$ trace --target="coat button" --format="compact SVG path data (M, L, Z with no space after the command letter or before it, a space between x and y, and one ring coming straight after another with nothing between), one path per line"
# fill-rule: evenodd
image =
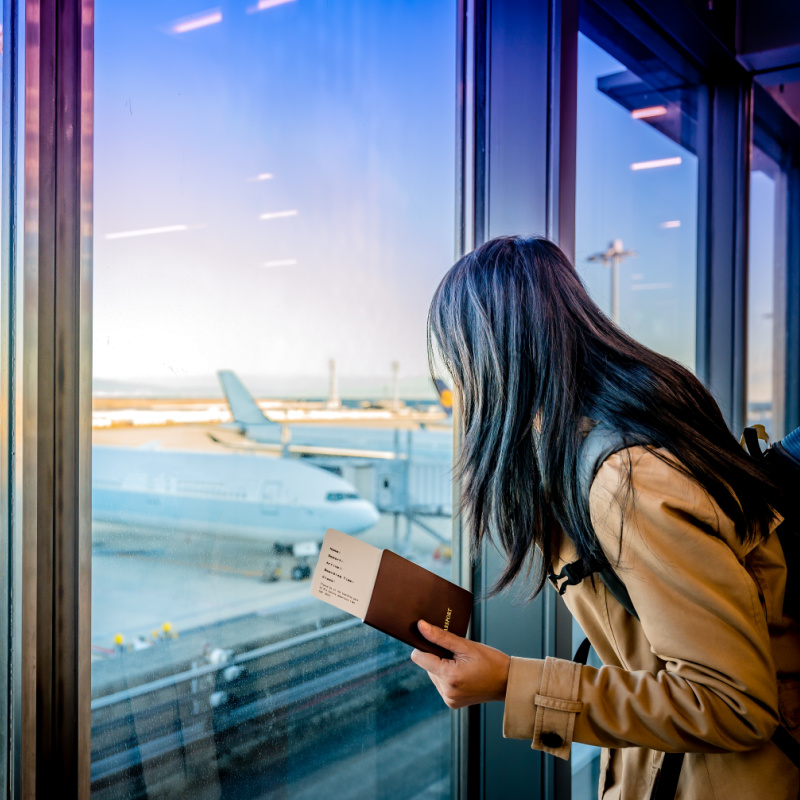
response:
M540 739L541 743L548 748L555 749L561 747L563 744L563 740L561 736L553 732L546 732L541 734Z

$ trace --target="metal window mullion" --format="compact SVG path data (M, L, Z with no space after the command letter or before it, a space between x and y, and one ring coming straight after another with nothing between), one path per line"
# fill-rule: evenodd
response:
M696 372L716 399L731 430L740 432L746 417L747 268L748 229L747 224L748 213L752 95L750 83L737 77L729 83L719 82L704 88L700 110L701 126L706 129L697 142L701 168L699 186L697 317Z
M787 201L787 232L785 270L785 340L784 433L790 432L800 425L800 148L795 148L787 172Z
M787 165L783 162L775 178L775 218L773 230L774 238L774 258L771 267L773 271L772 301L773 305L771 382L772 388L772 424L769 434L772 440L782 437L785 431L785 412L787 365L787 308L788 304L787 291L787 263L789 240L788 222L789 218ZM749 275L748 279L756 279L756 275ZM748 403L750 397L748 384Z
M57 86L55 211L56 219L53 288L54 311L52 363L46 366L52 385L52 406L46 410L53 420L52 481L53 567L53 670L52 677L54 750L48 773L58 775L56 786L67 786L70 794L78 795L79 733L79 590L81 579L78 569L79 522L78 517L78 477L80 473L78 399L81 352L79 339L80 221L81 35L79 2L68 2L57 5Z
M736 157L737 187L734 212L736 222L735 245L732 281L734 291L733 318L733 338L732 411L730 424L737 437L745 426L747 417L747 382L748 366L747 362L749 279L749 219L751 156L753 119L753 92L751 78L747 79L737 85L736 120L739 148Z
M38 3L20 0L14 2L24 19L24 38L19 41L24 53L24 170L22 191L24 207L22 269L13 264L14 293L12 299L14 350L12 382L14 394L13 441L13 465L11 471L11 504L14 564L12 591L12 648L13 736L12 789L15 800L35 798L38 749L36 672L38 649L38 546L36 516L37 512L38 336L39 215L40 86L41 42L40 9Z
M577 93L579 0L561 0L557 3L551 2L549 34L550 42L548 91L549 95L548 116L547 236L556 241L570 260L574 261L575 241L577 146Z
M486 228L486 173L487 32L488 16L487 0L457 0L456 141L456 246L455 258L459 258L484 240ZM481 741L482 708L474 706L456 711L451 718L451 797L456 800L481 797L484 771ZM477 585L472 567L469 543L465 542L461 516L458 510L460 493L459 484L455 480L453 488L453 558L457 573L455 577L462 586L472 589ZM453 462L457 459L462 437L457 397L454 397L453 420ZM469 636L481 640L481 604L476 602Z
M519 4L509 0L474 0L473 118L467 121L473 131L472 176L461 191L472 191L472 243L462 238L465 250L499 234L543 234L562 239L569 251L574 233L574 65L563 71L564 44L576 54L577 12L575 0L551 0L545 4ZM490 800L528 786L531 796L545 796L544 789L553 790L554 765L543 766L543 754L501 738L502 705L488 704L470 708L466 714L468 774L467 798ZM472 637L520 656L543 658L551 635L563 647L565 620L541 599L522 607L505 596L475 603ZM502 558L488 546L472 574L478 597L490 587L502 567ZM562 789L569 790L569 777L559 774ZM549 626L545 617L552 613L555 625Z
M42 0L39 4L39 124L38 259L37 292L38 300L36 352L25 351L26 361L33 357L37 364L36 425L36 514L34 531L26 524L25 537L35 536L37 571L35 628L36 632L35 687L36 722L35 741L36 762L35 783L37 798L50 790L50 777L58 741L53 726L56 713L53 693L54 671L54 597L55 571L53 500L54 434L53 404L54 400L53 376L55 336L53 331L56 309L54 292L56 252L56 189L57 125L56 0ZM23 429L22 436L28 439L32 431ZM23 492L31 490L30 484L21 488Z
M459 258L474 247L475 163L475 52L475 34L476 0L458 0L456 22L456 128L455 133L457 161L455 166L456 192L455 259ZM451 800L468 800L475 761L470 751L471 710L466 708L451 713ZM473 589L469 544L464 542L462 518L459 508L460 498L460 482L453 477L452 559L455 566L453 578L467 589ZM452 413L453 427L453 445L452 464L456 464L462 440L458 399L454 392ZM469 636L475 636L475 623L473 619Z
M561 0L550 4L550 40L548 94L548 116L547 235L556 241L570 260L574 262L576 227L577 129L578 49L579 13L579 0ZM565 659L572 659L572 616L561 598L547 586L544 601L544 650L547 655ZM549 800L569 800L572 795L572 762L547 756L543 762L542 795Z
M5 50L3 76L2 139L2 232L0 236L3 246L0 274L0 415L0 504L4 512L2 523L2 538L5 557L0 589L4 593L0 605L0 707L3 729L0 739L0 791L3 797L11 797L15 755L15 722L19 709L15 709L12 675L16 648L11 647L14 624L11 588L13 584L17 560L10 502L13 455L12 438L13 393L11 349L13 345L11 303L13 287L12 271L16 262L17 240L18 100L20 84L19 75L19 24L17 3L5 2L3 8L3 30L5 34Z
M91 122L91 106L86 106L87 68L91 63L91 3L80 0L26 0L26 144L36 144L26 151L26 249L22 293L17 310L21 335L22 380L17 382L17 438L23 449L15 481L23 560L20 590L27 601L22 618L23 631L34 630L21 656L23 722L21 732L20 797L89 797L89 571L88 496L87 397L90 353L84 317L89 314L87 280L90 269L91 213L90 173L91 145L82 128Z

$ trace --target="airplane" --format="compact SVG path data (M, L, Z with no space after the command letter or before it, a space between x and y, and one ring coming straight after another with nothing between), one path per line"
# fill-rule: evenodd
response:
M279 423L268 419L236 374L228 370L220 370L218 376L234 422L220 426L224 430L233 430L251 442L272 445L286 453L310 456L331 456L373 458L391 458L407 450L409 442L416 455L448 463L452 457L452 434L451 430L435 431L424 428L414 431L402 431L389 427L360 426L354 423L333 425ZM444 405L447 400L452 407L452 396L443 384L437 387L442 405L450 418L452 412Z
M251 454L190 452L112 447L95 445L92 450L92 518L96 521L158 527L171 532L203 532L276 543L276 553L290 548L295 555L315 555L326 530L332 527L354 535L365 531L378 521L379 515L374 505L358 495L353 486L333 473L296 460L277 459Z
M453 410L453 395L452 391L442 379L438 378L435 381L435 385L439 396L440 404L444 410L448 418L452 418Z

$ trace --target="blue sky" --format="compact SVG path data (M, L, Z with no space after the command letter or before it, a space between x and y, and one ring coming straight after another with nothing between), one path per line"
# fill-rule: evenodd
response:
M98 0L96 14L95 263L95 377L103 379L151 378L155 380L210 374L225 366L252 375L325 375L329 358L336 357L341 375L389 375L391 361L399 360L404 376L425 374L425 316L430 296L454 257L455 2L374 2L370 0L298 0L257 13L247 13L248 2L226 2L215 7L223 21L181 34L172 33L176 21L209 9L190 2L122 2ZM189 229L125 238L105 238L119 233L182 226ZM263 220L260 215L290 211L297 214Z
M764 403L773 400L773 315L774 307L773 294L774 290L776 199L776 185L774 179L761 171L751 172L750 196L751 227L749 233L749 250L750 268L748 322L748 401Z
M579 43L576 241L576 265L588 288L606 313L610 312L610 270L599 264L585 261L590 254L605 250L613 239L622 239L624 247L639 254L625 261L620 270L620 323L643 343L692 367L695 360L695 309L697 262L697 158L644 121L631 118L631 113L597 90L597 78L622 71L626 68L582 34ZM683 159L678 165L635 171L630 168L632 163L676 157Z
M260 391L283 379L324 390L328 360L336 357L343 386L356 377L387 385L391 361L399 361L411 394L427 391L424 318L435 286L453 261L455 201L455 0L294 0L251 14L258 0L232 0L208 7L189 0L125 2L98 0L96 7L95 276L95 378L168 384L206 377L211 388L217 368L265 378ZM576 267L601 306L610 311L610 272L585 260L617 238L639 254L621 269L621 323L643 342L693 367L695 339L697 158L596 90L597 78L625 68L581 34L579 55ZM680 156L681 165L633 172L632 162Z

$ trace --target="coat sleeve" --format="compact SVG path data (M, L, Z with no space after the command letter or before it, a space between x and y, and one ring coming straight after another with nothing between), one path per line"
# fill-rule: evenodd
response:
M512 659L505 705L504 736L532 740L532 746L566 759L572 741L613 748L637 746L670 752L718 752L754 749L769 740L778 723L777 685L766 620L755 583L736 554L740 549L731 522L700 486L644 448L633 448L610 457L600 469L590 492L591 518L600 543L629 592L651 650L665 665L658 673L605 666L598 669L558 659ZM625 511L620 552L620 528L623 504ZM631 471L630 491L625 491L629 464ZM629 615L626 622L639 624Z

